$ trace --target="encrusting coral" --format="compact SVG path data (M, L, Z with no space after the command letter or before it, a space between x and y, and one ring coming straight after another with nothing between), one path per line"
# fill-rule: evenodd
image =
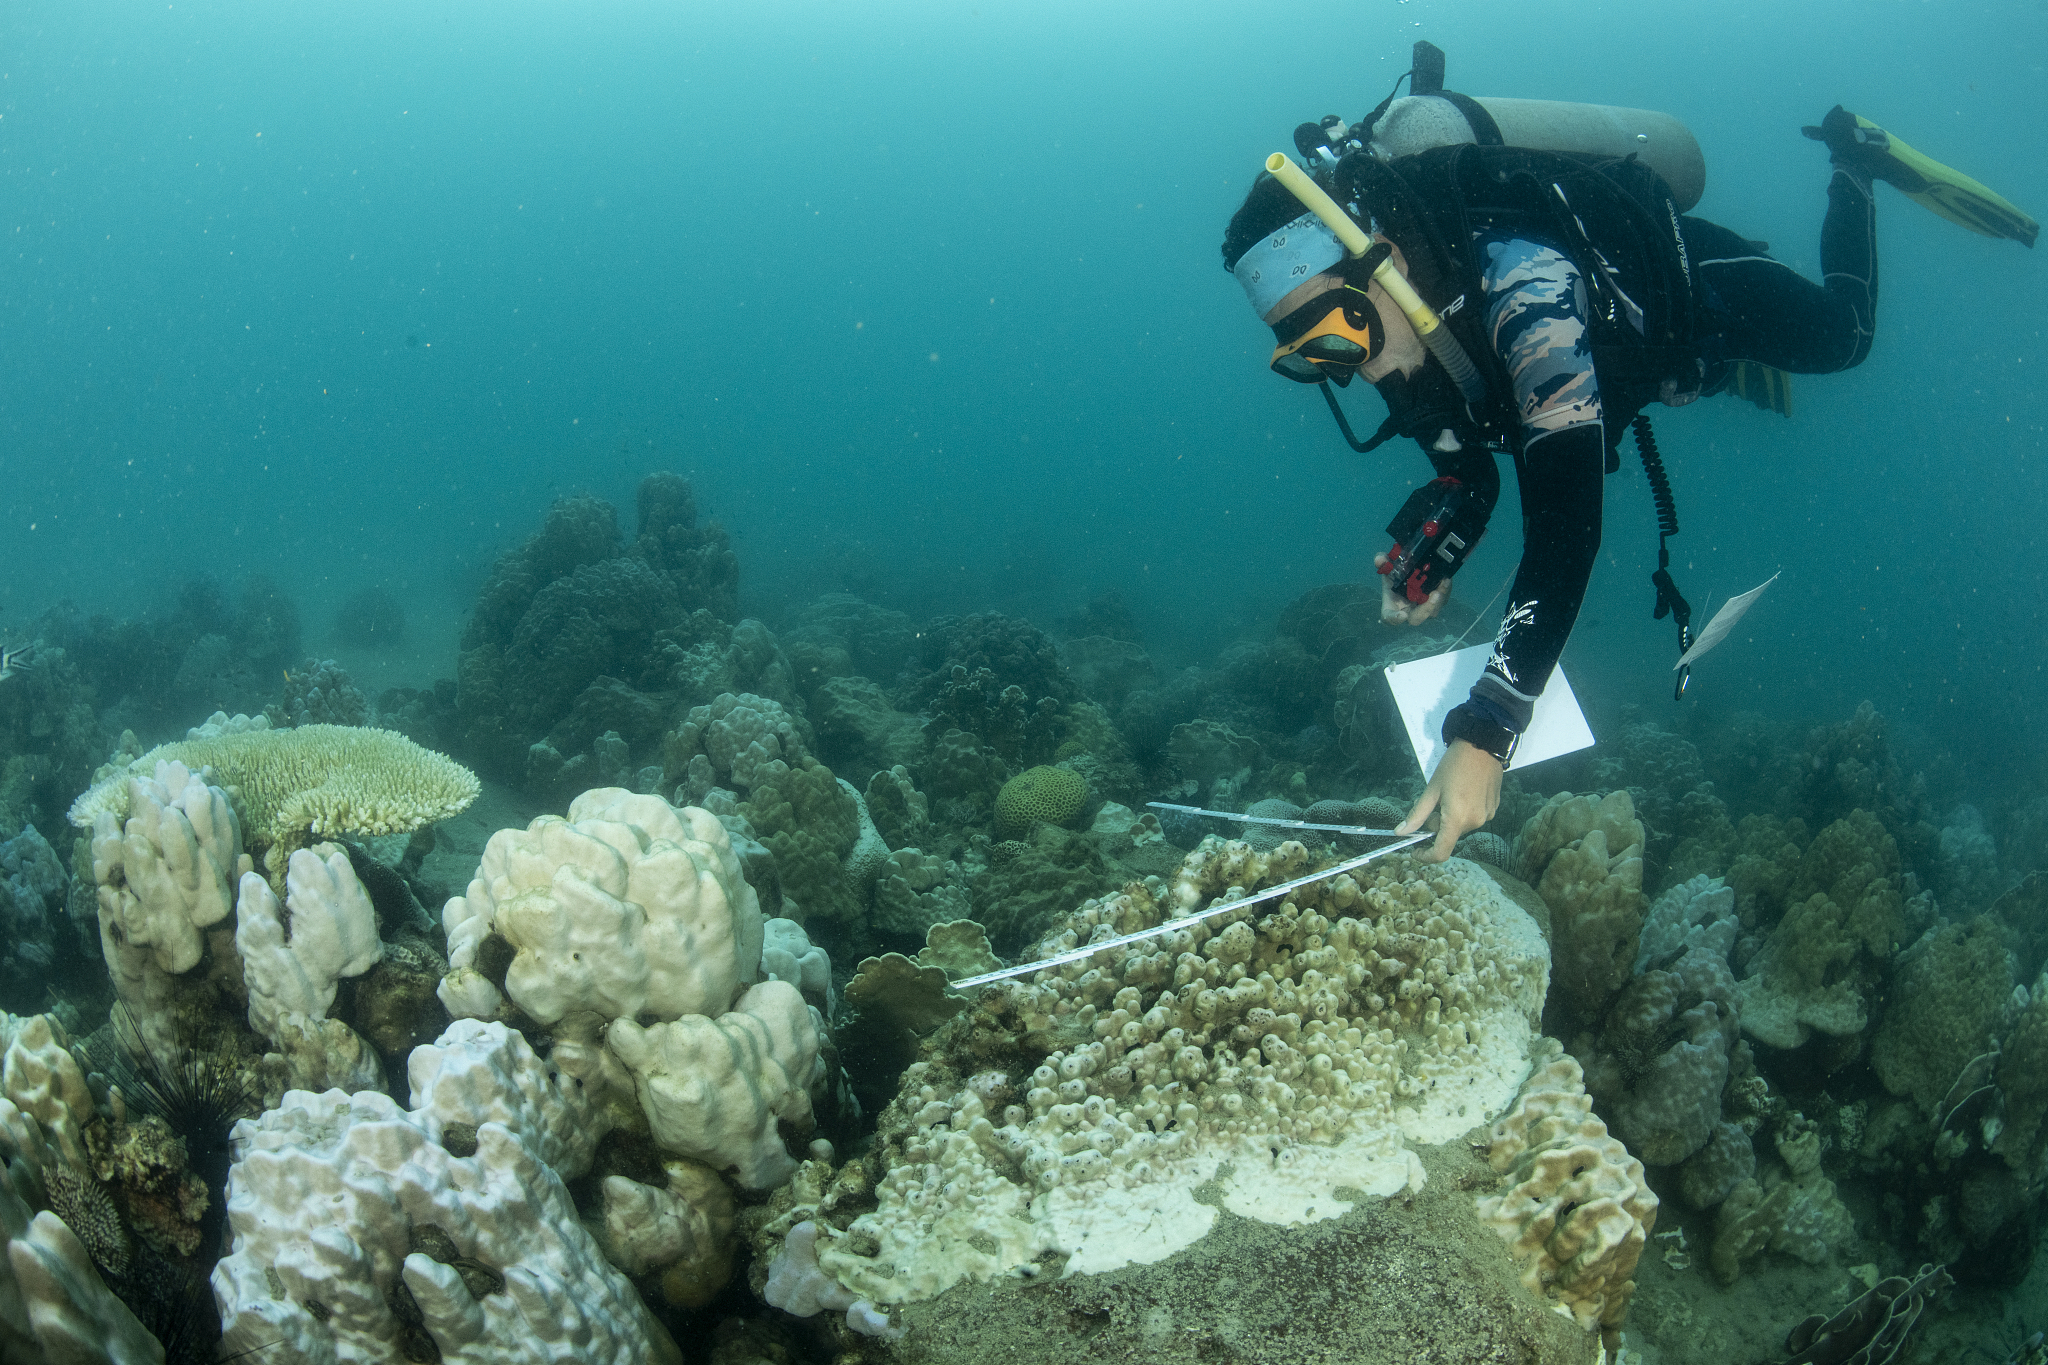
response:
M1242 917L1194 920L1162 937L995 986L907 1072L882 1126L886 1153L877 1209L817 1251L823 1271L856 1296L887 1305L932 1297L963 1278L989 1279L1059 1249L1071 1274L1159 1260L1204 1235L1221 1207L1269 1222L1304 1223L1335 1216L1360 1197L1411 1189L1425 1177L1407 1143L1446 1142L1501 1111L1521 1079L1546 977L1545 949L1532 921L1470 864L1425 867L1392 858L1355 877L1344 873ZM1309 851L1291 842L1268 854L1210 838L1188 857L1172 887L1157 881L1084 905L1037 948L1040 956L1153 925L1308 871ZM1055 1043L1028 1074L1022 1037Z

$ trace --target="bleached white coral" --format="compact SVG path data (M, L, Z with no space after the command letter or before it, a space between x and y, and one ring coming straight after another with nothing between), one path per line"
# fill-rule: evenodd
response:
M122 946L151 948L155 966L165 973L183 973L198 963L202 951L201 930L225 918L232 906L231 881L250 865L243 853L240 827L225 791L209 785L180 762L157 762L152 777L126 777L126 819L100 809L93 818L91 848L103 937L111 932Z
M450 901L444 911L451 970L439 993L456 1017L490 1017L501 1009L495 986L475 970L477 948L494 931L517 950L504 978L505 994L537 1021L550 1024L577 1009L616 1019L723 1013L742 986L758 978L764 924L756 894L745 880L722 823L694 806L678 811L659 798L607 787L584 793L573 802L566 818L542 815L524 830L501 830L491 838L467 895Z
M292 1091L279 1107L235 1125L227 1207L233 1246L212 1275L227 1350L281 1349L284 1358L309 1362L437 1358L458 1365L643 1365L680 1365L681 1354L623 1275L608 1263L580 1219L560 1177L537 1153L550 1147L547 1123L531 1124L535 1109L520 1099L466 1110L505 1113L523 1128L488 1120L458 1140L436 1114L401 1109L386 1094ZM518 1048L499 1025L459 1025L436 1046L448 1050L507 1049L511 1060L481 1069L520 1073ZM455 1081L445 1053L429 1071ZM408 1297L417 1314L394 1311Z
M286 879L290 924L288 940L282 908L265 878L252 872L244 874L239 883L235 942L249 990L249 1021L258 1033L277 1042L279 1018L294 1013L315 1021L325 1018L341 978L359 975L381 960L383 946L377 935L374 909L345 852L325 844L320 849L299 849L289 856Z
M579 1082L541 1061L522 1035L496 1023L457 1019L434 1043L413 1049L407 1065L414 1113L436 1141L442 1140L449 1126L499 1123L518 1134L543 1162L566 1180L587 1172L597 1143L608 1129L600 1114L593 1110Z
M630 1072L656 1142L668 1150L705 1161L716 1168L734 1167L739 1182L751 1188L773 1188L797 1168L776 1130L778 1120L806 1122L811 1114L809 1092L820 1044L812 1012L794 985L772 980L749 988L728 1012L714 1018L694 1015L645 1027L626 1017L612 1022L606 1046Z

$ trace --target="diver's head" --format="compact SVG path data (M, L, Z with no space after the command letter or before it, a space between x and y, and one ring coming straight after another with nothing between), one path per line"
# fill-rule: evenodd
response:
M1400 338L1412 339L1412 329L1371 277L1371 271L1392 247L1384 243L1357 260L1350 259L1338 238L1273 177L1262 174L1228 226L1223 244L1224 264L1245 291L1249 303L1275 334L1276 345L1269 363L1274 372L1301 383L1337 382L1341 387L1361 372L1371 381L1410 358ZM1394 355L1389 354L1389 338L1395 339Z

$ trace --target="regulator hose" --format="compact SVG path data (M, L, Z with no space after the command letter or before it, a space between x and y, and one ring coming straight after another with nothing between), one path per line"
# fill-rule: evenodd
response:
M1656 512L1659 532L1658 566L1651 576L1656 592L1653 619L1661 620L1669 613L1678 627L1681 657L1694 642L1690 626L1692 611L1669 572L1668 538L1678 533L1679 524L1669 481L1648 415L1639 413L1630 421L1638 452L1647 476ZM1680 666L1674 689L1674 700L1681 700L1689 682L1689 667Z

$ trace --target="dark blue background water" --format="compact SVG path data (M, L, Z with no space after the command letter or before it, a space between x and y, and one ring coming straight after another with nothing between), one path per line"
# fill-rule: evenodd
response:
M194 572L275 574L322 624L335 601L369 582L396 589L424 620L455 621L495 552L530 531L553 494L590 489L626 505L642 472L677 467L736 538L752 610L837 587L849 565L913 612L994 605L1048 619L1107 587L1125 592L1161 653L1200 659L1310 585L1360 575L1389 512L1425 467L1412 450L1361 460L1339 445L1315 396L1264 372L1267 337L1218 263L1219 232L1260 161L1301 119L1369 109L1425 36L1449 50L1451 85L1471 92L1662 107L1690 123L1708 154L1709 190L1700 208L1814 274L1826 155L1796 132L1839 99L2041 214L2048 205L2048 5L2026 3L1726 5L1374 3L1283 9L1261 4L868 5L12 3L0 12L0 630L15 634L48 601L140 611ZM1696 684L1705 705L1762 705L1819 722L1867 697L2018 782L2040 776L2042 683L2044 256L1973 236L1880 189L1884 288L1876 354L1851 375L1798 381L1791 423L1723 398L1660 422L1682 509L1681 581L1698 603L1786 574ZM1669 625L1647 620L1654 531L1642 478L1610 479L1605 561L1567 663L1584 696L1668 706ZM1511 508L1460 587L1483 602L1519 550Z

